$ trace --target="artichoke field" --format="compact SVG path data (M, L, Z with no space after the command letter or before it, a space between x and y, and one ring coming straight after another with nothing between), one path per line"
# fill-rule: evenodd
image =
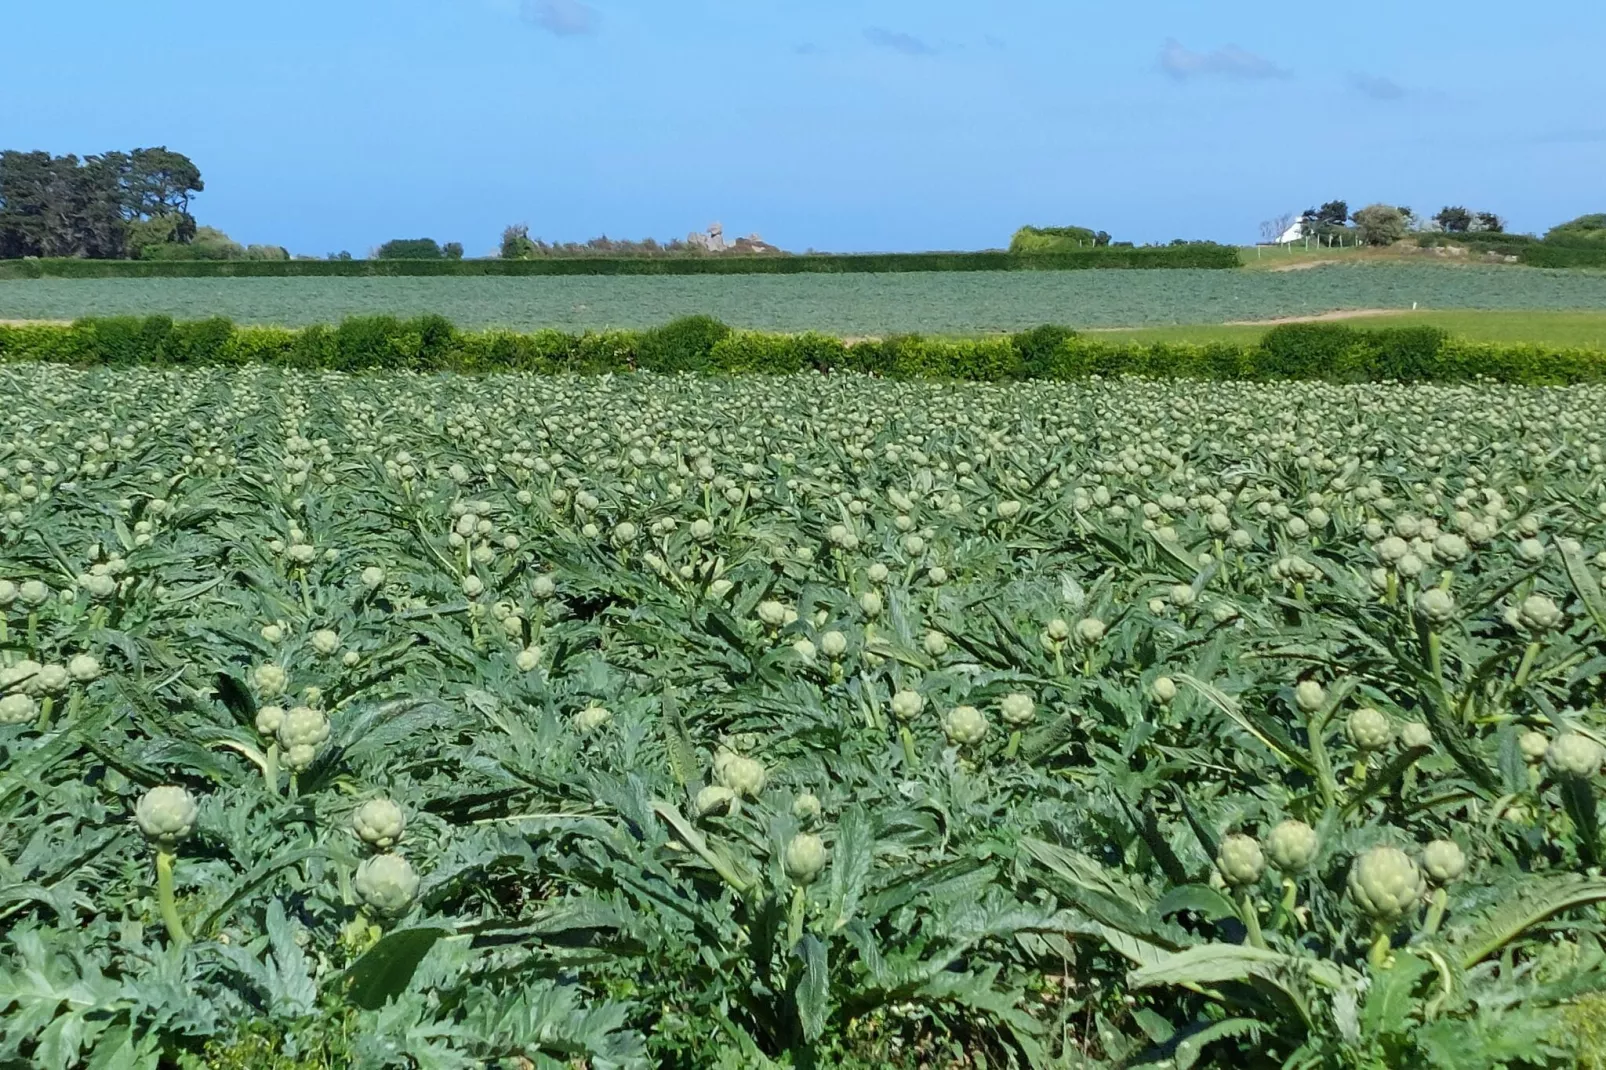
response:
M0 1067L106 1067L1469 1067L1594 1065L1606 1016L1600 788L1606 633L1606 389L1091 381L1000 386L892 383L844 376L762 379L359 376L249 368L184 372L8 366L0 375L0 652Z

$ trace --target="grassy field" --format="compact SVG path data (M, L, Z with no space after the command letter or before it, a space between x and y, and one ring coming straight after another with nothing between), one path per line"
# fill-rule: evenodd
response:
M705 312L737 327L783 331L818 330L852 336L915 332L944 335L978 334L1056 322L1082 328L1179 326L1318 314L1341 309L1475 309L1513 312L1566 311L1606 313L1606 274L1438 264L1328 266L1290 272L1185 270L690 277L29 280L0 282L0 319L71 319L87 315L166 314L180 320L224 316L239 322L293 325L336 321L353 314L439 312L464 327L599 329L653 326L680 315Z
M1455 336L1471 340L1502 343L1537 343L1560 347L1606 349L1606 311L1517 311L1449 310L1394 313L1343 320L1351 326L1362 329L1422 325L1437 326ZM1268 329L1267 325L1233 324L1202 324L1105 331L1099 332L1101 337L1147 343L1162 342L1193 343L1254 341Z

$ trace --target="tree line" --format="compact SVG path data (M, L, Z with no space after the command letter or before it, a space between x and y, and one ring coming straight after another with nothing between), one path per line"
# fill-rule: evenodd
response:
M191 197L205 189L198 167L185 155L162 147L109 152L85 157L7 150L0 153L0 258L45 257L131 258L145 245L189 242L197 235L197 223L189 208Z

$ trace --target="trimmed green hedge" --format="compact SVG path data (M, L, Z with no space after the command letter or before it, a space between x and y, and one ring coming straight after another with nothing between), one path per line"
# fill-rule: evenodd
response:
M1594 247L1582 245L1564 245L1546 242L1524 247L1519 253L1522 263L1532 266L1551 268L1606 268L1606 242Z
M1238 251L1232 246L1189 245L1146 248L1096 248L1056 254L1016 254L1005 252L949 252L839 255L658 257L654 258L558 257L526 260L442 260L136 261L69 259L0 260L0 278L63 278L429 276L654 275L839 273L1162 268L1229 269L1241 266Z
M1337 382L1494 380L1535 385L1606 381L1606 352L1465 342L1432 328L1359 329L1335 322L1275 326L1259 343L1192 345L1109 342L1052 325L997 338L950 341L905 335L852 343L819 334L786 335L740 332L708 317L689 317L649 331L570 334L552 329L525 334L500 331L460 332L444 317L365 317L310 328L238 327L223 319L181 323L154 316L98 319L63 325L0 326L0 362L47 361L85 366L142 364L177 367L261 363L301 369L491 372L596 373L640 370L707 373L774 373L852 371L894 378L932 378L989 381L1129 375L1208 379L1318 379Z

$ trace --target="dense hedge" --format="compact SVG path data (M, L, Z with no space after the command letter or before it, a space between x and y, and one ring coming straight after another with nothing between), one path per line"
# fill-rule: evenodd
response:
M1532 385L1606 381L1606 352L1465 342L1428 327L1361 329L1334 323L1289 324L1272 328L1259 343L1192 345L1113 342L1080 336L1065 327L1046 326L1009 336L964 340L899 336L852 343L817 334L787 335L740 332L707 317L689 317L649 331L570 334L552 329L525 334L501 331L461 332L441 316L352 318L335 327L238 327L223 319L183 323L157 316L98 319L63 325L0 326L0 361L52 361L85 366L147 364L174 367L262 363L302 369L448 371L622 372L773 373L846 370L897 378L992 380L1126 375L1215 379L1320 379L1332 381L1465 381L1481 378Z
M136 261L61 259L0 261L0 278L59 278L421 276L651 275L836 273L1157 268L1230 269L1241 265L1237 249L1231 246L1187 245L1145 248L1094 248L1057 254L1016 254L1005 252L951 252L839 255L658 257L654 258L558 257L524 260L444 260Z
M1606 268L1606 242L1592 246L1580 244L1563 245L1547 241L1524 247L1518 254L1524 264L1537 267L1556 268Z

